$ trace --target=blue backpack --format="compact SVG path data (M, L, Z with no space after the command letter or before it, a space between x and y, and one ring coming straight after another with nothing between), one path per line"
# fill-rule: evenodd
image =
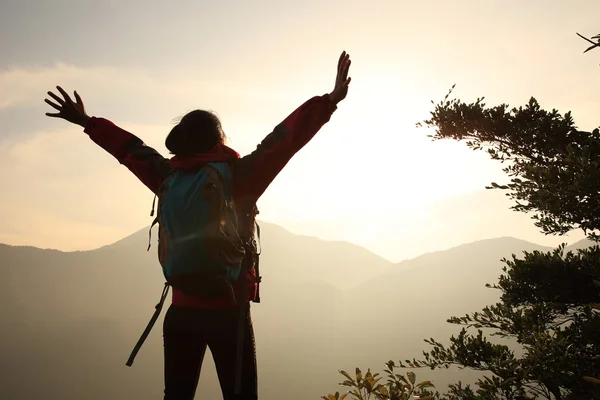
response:
M235 298L231 284L239 278L246 253L248 238L243 239L238 229L238 218L232 198L231 181L231 174L227 163L210 163L195 171L176 170L165 180L158 194L157 216L153 225L159 223L158 257L166 280L169 285L187 294L198 297L214 297L226 291L231 295L234 303Z
M157 215L150 228L150 233L155 224L159 223L158 242L158 256L166 282L159 303L155 306L156 310L144 332L135 347L126 365L131 366L135 357L159 316L170 286L194 297L213 297L228 293L234 305L238 303L232 285L239 279L245 279L247 268L258 268L258 244L254 237L254 226L260 241L260 229L254 219L258 212L254 204L249 210L236 210L232 197L231 173L227 163L209 163L194 171L174 170L164 181L157 194L158 200ZM241 284L241 296L245 297L246 285ZM245 309L247 303L243 299L239 304ZM244 213L238 220L238 212ZM239 313L241 323L243 314ZM237 220L243 223L240 227Z

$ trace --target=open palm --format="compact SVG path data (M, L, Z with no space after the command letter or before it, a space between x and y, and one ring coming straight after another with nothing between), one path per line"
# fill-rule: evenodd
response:
M76 90L74 94L76 101L74 102L66 92L59 86L57 86L57 90L62 94L63 98L60 97L50 91L48 93L49 96L56 101L56 103L45 98L45 102L57 110L57 113L46 113L45 115L50 117L61 118L78 125L85 126L90 118L86 113L83 102Z
M335 85L333 91L329 95L330 99L334 104L338 103L346 97L351 79L348 75L349 69L351 62L349 55L344 51L340 56L338 63L336 80Z

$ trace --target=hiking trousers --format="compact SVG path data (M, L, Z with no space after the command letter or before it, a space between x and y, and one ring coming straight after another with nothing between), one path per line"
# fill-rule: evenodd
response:
M224 400L257 400L257 369L254 336L250 312L248 307L244 332L242 383L242 395L234 396L234 389L237 354L237 331L240 308L236 307L221 309L202 309L178 307L171 305L165 316L163 329L164 349L164 377L165 383L164 400L193 400L198 383L202 364L207 346L210 350L213 357Z

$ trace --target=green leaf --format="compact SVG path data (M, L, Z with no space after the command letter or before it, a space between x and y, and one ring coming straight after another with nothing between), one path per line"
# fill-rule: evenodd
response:
M357 366L355 370L356 376L356 380L359 384L362 379L362 373L361 371Z
M412 385L413 383L413 386L416 380L416 376L414 372L407 372L407 375Z
M342 394L339 399L340 400L344 400L345 398L348 394L349 393L344 393L346 394Z
M339 373L345 376L346 378L352 382L354 382L353 378L349 375L349 373L344 370L338 371L341 372Z
M372 379L365 379L363 383L363 384L367 391L367 393L370 393L372 391L373 385Z
M428 381L419 382L421 383L417 384L417 387L421 389L427 388L431 388L435 387L431 381L427 380Z

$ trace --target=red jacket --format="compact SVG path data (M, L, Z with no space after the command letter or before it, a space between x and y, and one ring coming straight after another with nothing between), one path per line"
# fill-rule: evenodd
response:
M255 203L296 152L309 142L319 130L330 118L337 106L330 101L328 94L311 98L292 113L269 134L263 140L253 152L241 158L232 157L232 151L224 146L220 148L223 155L221 160L218 151L211 155L215 158L210 161L231 161L233 199L236 205ZM192 157L187 160L166 159L136 136L118 127L107 119L92 117L84 130L94 142L111 154L141 180L155 195L164 179L173 168L189 168L200 161ZM208 299L202 299L188 296L177 290L173 290L172 303L177 306L203 308L223 308L232 306L230 297L226 296ZM248 301L257 301L258 284L255 270L251 270L246 277ZM240 298L240 284L234 286L236 298Z

